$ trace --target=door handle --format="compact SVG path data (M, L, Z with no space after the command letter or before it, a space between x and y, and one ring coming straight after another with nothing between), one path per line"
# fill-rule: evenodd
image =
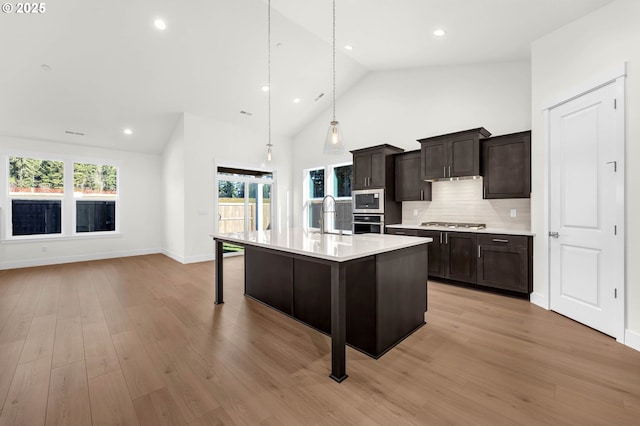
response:
M559 233L557 232L549 232L549 236L555 238L559 238Z
M614 172L617 172L617 161L610 161L605 164L613 164L614 166Z

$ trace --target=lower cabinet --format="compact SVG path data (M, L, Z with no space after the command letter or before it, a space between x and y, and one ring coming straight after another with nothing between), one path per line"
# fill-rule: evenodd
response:
M477 249L476 234L471 233L440 231L418 230L418 236L432 238L433 242L429 244L429 276L433 277L442 278L471 283L476 281L476 253Z
M472 283L476 282L476 271L477 235L473 233L449 232L445 232L445 240L443 257L444 263L445 278L458 281Z
M345 262L346 343L370 356L377 358L401 341L409 334L424 324L424 314L427 309L427 266L429 262L427 247L420 245ZM266 250L245 247L245 294L326 333L331 334L331 265L309 260L302 256L270 252Z
M428 277L445 279L528 295L532 292L532 252L532 237L500 234L491 234L396 228L387 228L387 233L398 235L411 235L432 238L432 242L428 246Z
M518 292L527 294L532 292L532 248L532 241L531 237L494 234L483 234L478 236L477 284L494 288Z
M422 237L432 238L432 242L428 244L428 273L430 277L445 278L443 258L443 254L444 232L439 231L421 230L417 230L417 236Z

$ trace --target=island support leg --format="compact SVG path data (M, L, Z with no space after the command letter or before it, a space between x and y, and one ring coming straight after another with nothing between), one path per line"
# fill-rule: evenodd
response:
M216 248L215 253L216 260L215 269L215 297L214 304L220 304L224 303L223 296L223 242L219 240L215 240L215 244Z
M344 265L336 263L331 265L331 333L332 345L331 347L332 355L331 359L332 367L330 378L339 383L347 378L346 369L346 300L346 273Z

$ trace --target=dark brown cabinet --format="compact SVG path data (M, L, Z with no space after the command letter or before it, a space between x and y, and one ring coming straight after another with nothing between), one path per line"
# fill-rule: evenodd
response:
M428 244L428 272L429 276L443 278L445 277L443 260L443 251L444 231L417 230L417 236L423 237L432 238L432 242Z
M475 283L477 271L476 263L477 235L472 233L450 232L444 232L445 240L443 244L443 259L445 278L458 281L464 282Z
M432 238L433 240L428 246L429 262L428 269L430 277L442 278L465 282L475 282L476 278L476 259L477 241L476 234L472 233L426 230L417 230L417 236ZM408 228L403 231L410 231Z
M418 230L413 229L397 228L386 228L386 233L392 235L401 235L414 236L418 236Z
M393 159L392 154L400 153L404 151L403 149L391 146L386 144L363 149L351 151L353 155L353 179L352 188L356 190L360 189L381 188L386 188L393 183L395 165Z
M387 228L387 233L399 235L415 235L421 237L427 237L433 240L428 246L428 274L430 278L440 278L505 291L513 295L521 295L528 296L532 291L532 280L533 260L532 237L528 236L447 231L401 228Z
M480 234L478 238L477 284L494 288L529 294L532 290L532 237L495 234Z
M490 136L490 132L483 128L479 128L417 140L421 143L421 155L422 161L421 174L422 180L434 180L446 178L473 176L480 176L480 140Z
M421 151L417 150L395 155L395 201L429 201L432 199L431 190L431 183L423 180L421 176Z
M488 199L515 198L529 198L531 190L531 131L522 132L489 138L482 141L482 152L483 198Z

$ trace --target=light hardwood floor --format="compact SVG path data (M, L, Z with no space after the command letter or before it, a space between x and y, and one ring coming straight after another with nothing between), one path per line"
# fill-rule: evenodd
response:
M430 282L427 324L377 361L347 347L347 369L350 377L340 385L329 379L330 355L329 338L242 295L243 258L225 259L225 305L213 306L214 262L183 265L161 255L154 255L0 272L0 425L64 425L351 424L604 424L640 424L640 353L575 322L524 301Z

